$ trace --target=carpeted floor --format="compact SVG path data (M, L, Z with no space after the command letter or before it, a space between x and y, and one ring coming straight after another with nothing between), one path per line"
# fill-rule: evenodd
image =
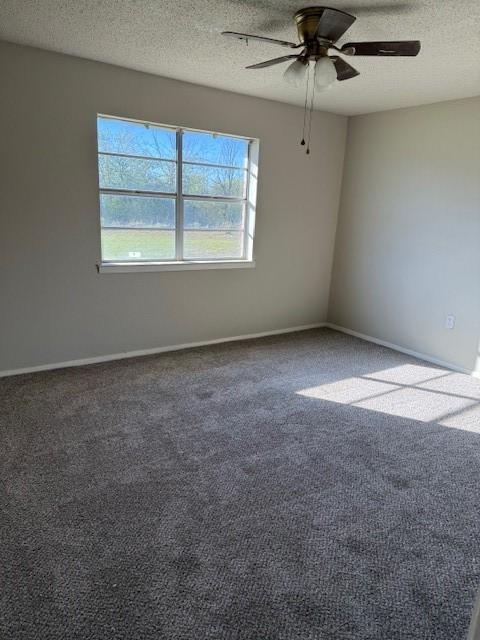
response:
M302 333L0 380L0 478L1 500L0 541L0 637L4 640L397 640L463 640L480 577L480 382L326 329Z

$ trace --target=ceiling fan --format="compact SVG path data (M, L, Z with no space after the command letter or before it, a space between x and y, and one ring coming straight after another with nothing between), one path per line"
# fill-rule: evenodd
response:
M348 56L415 56L419 53L421 45L419 41L365 42L349 42L339 48L335 44L355 22L355 17L343 11L326 7L310 7L297 11L293 17L297 27L299 43L235 32L225 31L223 35L246 41L253 40L265 42L293 49L302 49L297 53L283 56L248 66L247 69L259 69L293 60L284 73L285 80L295 86L300 86L305 77L311 61L315 61L314 86L319 91L328 89L336 80L343 81L359 75L357 70L337 54ZM335 55L328 55L331 50L336 51Z
M274 44L292 49L300 49L299 53L286 55L245 67L249 69L259 69L290 61L292 61L283 74L284 80L297 87L307 78L301 146L307 144L306 153L310 154L310 138L315 91L323 91L330 88L336 80L343 81L358 76L359 72L339 55L350 56L417 56L421 47L420 41L362 42L349 42L337 48L336 43L355 22L356 17L346 12L328 7L309 7L297 11L293 17L297 28L299 43L230 31L226 31L221 34L247 42L251 40ZM314 75L309 107L310 62L314 62ZM334 55L328 55L331 50L335 51Z

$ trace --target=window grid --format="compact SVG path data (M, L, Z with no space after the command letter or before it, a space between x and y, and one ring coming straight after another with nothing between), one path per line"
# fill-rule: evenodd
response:
M178 261L183 260L184 252L183 238L184 234L184 218L182 190L183 180L183 132L179 129L176 134L177 169L176 174L177 181L176 188L176 209L175 242L176 260Z
M247 141L247 151L244 166L227 165L189 160L183 160L183 137L184 131L196 131L181 128L171 129L176 132L176 159L148 156L106 151L98 151L98 156L110 156L124 158L174 163L176 167L176 192L154 191L138 189L99 187L100 194L127 195L175 200L175 229L164 229L175 231L175 258L146 259L141 262L154 262L196 261L205 259L209 262L219 262L231 260L245 260L247 256L247 249L249 222L248 217L249 213L248 200L251 153L251 140L244 138L238 138ZM242 233L242 247L241 256L193 258L184 258L184 233L190 231L212 231L212 229L192 229L184 228L184 201L195 201L237 203L242 203L242 226L229 228L213 229L213 231L221 231ZM243 197L191 194L183 192L183 165L203 166L209 168L229 169L237 171L243 171L245 175L243 186ZM125 260L107 260L102 257L102 261L106 263L113 262L130 262ZM147 230L157 230L157 227L142 226L141 228ZM129 227L102 227L102 229L121 229ZM157 127L163 129L167 127ZM109 116L100 116L104 118Z

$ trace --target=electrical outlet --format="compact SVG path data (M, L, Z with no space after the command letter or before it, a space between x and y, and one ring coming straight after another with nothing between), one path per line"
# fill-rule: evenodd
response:
M446 317L445 324L445 328L451 330L455 328L455 316L453 315L447 315Z

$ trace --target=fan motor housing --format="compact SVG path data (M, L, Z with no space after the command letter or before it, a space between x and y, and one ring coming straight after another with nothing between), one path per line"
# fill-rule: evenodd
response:
M294 18L297 28L299 40L307 44L312 44L318 41L326 46L332 42L328 33L329 25L327 24L318 31L318 26L321 19L326 10L345 16L352 17L345 12L327 7L309 7L299 10L294 14Z

